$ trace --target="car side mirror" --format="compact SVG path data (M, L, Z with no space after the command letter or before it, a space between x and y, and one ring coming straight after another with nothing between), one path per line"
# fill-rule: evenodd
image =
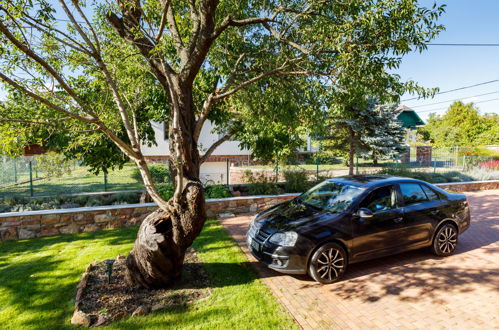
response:
M364 208L360 208L356 214L358 216L361 218L369 218L373 217L373 213L370 209Z

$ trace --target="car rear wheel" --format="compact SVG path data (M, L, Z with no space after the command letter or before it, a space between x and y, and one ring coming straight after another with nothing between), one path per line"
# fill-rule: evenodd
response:
M450 224L445 224L438 230L433 242L432 249L433 253L438 256L447 256L452 254L455 250L457 246L458 234L456 227Z
M309 275L316 281L323 284L333 283L339 280L345 273L347 266L347 255L344 249L339 245L335 243L327 243L319 248L312 256L309 265Z

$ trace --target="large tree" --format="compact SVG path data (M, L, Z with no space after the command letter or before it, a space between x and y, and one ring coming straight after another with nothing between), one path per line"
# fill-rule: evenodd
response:
M397 156L405 150L404 142L405 134L405 130L397 119L397 104L381 104L371 97L363 97L355 103L349 103L345 105L341 103L334 103L328 111L327 125L321 143L321 151L326 154L339 155L347 158L349 167L349 174L353 176L354 170L354 156L363 156L372 157L373 161L382 158L393 158Z
M347 72L353 76L366 75L373 78L359 89L408 89L421 92L412 82L400 82L399 76L385 73L385 67L396 68L403 54L415 49L420 50L443 28L435 22L443 11L443 7L423 8L414 0L288 1L144 0L120 0L92 6L80 1L59 0L57 5L45 0L0 0L0 78L11 91L21 92L40 103L39 119L2 115L2 122L36 124L41 121L65 120L65 128L77 131L94 130L111 141L139 167L147 190L160 209L142 222L133 250L127 260L129 282L150 288L166 285L179 277L186 249L200 233L206 218L202 185L199 180L200 165L218 145L235 135L250 144L254 141L246 132L245 127L266 127L268 123L282 120L272 104L283 105L280 95L310 105L322 96L314 94L324 86L333 86L336 78ZM162 199L153 184L141 147L142 131L140 117L147 118L151 109L142 107L134 101L149 89L153 85L163 97L168 125L170 154L175 180L175 195L169 202ZM199 155L198 138L206 120L212 120L225 135L212 146L203 146L204 155ZM290 121L307 121L300 108L293 106ZM142 84L138 78L154 82ZM103 89L100 95L90 91Z
M448 147L457 146L476 146L490 144L497 144L499 140L499 116L495 114L486 115L481 115L475 104L471 103L466 104L461 101L454 101L443 115L439 115L434 113L430 114L427 125L420 129L419 133L425 134L436 146Z

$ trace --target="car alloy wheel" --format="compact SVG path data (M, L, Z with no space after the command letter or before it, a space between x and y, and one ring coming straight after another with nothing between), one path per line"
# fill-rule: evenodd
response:
M458 235L457 230L453 225L449 224L445 224L437 233L434 240L433 246L433 250L436 255L441 256L446 256L451 254L455 251L457 244Z
M314 254L311 259L309 267L309 273L313 279L320 283L326 284L336 282L342 277L346 270L347 264L347 258L346 253L342 247L334 243L328 243L319 248Z

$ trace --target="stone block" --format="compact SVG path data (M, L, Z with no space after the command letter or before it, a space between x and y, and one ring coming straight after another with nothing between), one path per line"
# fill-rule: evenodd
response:
M60 233L65 234L70 234L79 233L80 229L79 225L75 224L70 224L59 228Z
M58 223L60 219L60 215L56 214L50 214L46 215L43 215L41 218L41 224L46 225L50 225Z
M43 227L37 235L39 237L51 236L60 234L59 230L53 227Z
M18 238L17 233L17 231L15 227L6 227L4 228L0 228L0 239L3 240L14 240Z
M111 221L114 218L108 214L98 214L94 216L94 219L95 223L102 223Z
M21 229L18 230L18 238L21 239L28 239L36 237L36 232L21 228Z
M85 225L83 229L83 232L91 232L95 231L100 230L100 227L94 224L87 224L89 225Z

